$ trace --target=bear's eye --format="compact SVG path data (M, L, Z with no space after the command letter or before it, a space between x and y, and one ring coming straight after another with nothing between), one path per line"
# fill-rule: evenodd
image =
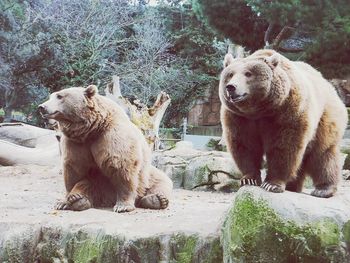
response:
M228 78L232 78L234 74L233 73L229 73L228 76Z
M250 77L252 76L252 73L248 71L248 72L245 73L245 76L249 78Z
M59 94L56 95L57 99L59 99L59 100L63 98L63 96Z

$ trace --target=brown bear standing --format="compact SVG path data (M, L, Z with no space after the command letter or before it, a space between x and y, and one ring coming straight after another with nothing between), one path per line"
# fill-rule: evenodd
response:
M241 185L258 185L270 192L282 192L286 189L292 191L301 192L306 174L311 176L315 187L312 195L325 198L332 196L336 192L341 173L339 144L344 133L347 123L347 111L332 85L316 70L306 63L291 61L274 51L270 50L260 50L247 57L234 59L230 54L226 55L220 81L219 94L222 103L221 112L221 119L223 127L223 134L229 150L242 173ZM268 169L265 181L262 184L260 171L262 167L263 155L266 155Z
M61 147L63 163L64 180L67 192L66 199L57 205L57 209L84 210L93 207L114 207L115 212L128 212L134 210L135 206L153 209L163 209L167 207L172 189L172 182L164 173L151 165L151 151L141 131L132 123L124 112L117 104L105 97L98 95L96 86L92 85L86 88L70 88L53 93L48 101L39 106L44 117L57 120L63 135L61 139Z

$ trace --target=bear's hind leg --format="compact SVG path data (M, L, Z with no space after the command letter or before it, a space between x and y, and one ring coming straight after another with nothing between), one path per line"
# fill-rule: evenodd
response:
M89 194L91 185L89 180L87 179L83 179L74 185L73 189L68 193L65 200L63 201L58 202L55 208L58 210L67 210L80 211L88 209L92 207L92 203L90 199L91 199Z
M337 146L331 146L326 150L322 152L319 150L314 150L310 157L307 164L307 168L309 173L312 178L314 183L315 190L310 194L317 197L326 198L333 196L337 190L337 186L340 178L341 173L340 160L340 156L339 151Z
M172 182L163 172L152 166L150 170L150 174L151 188L147 190L146 195L142 197L138 200L136 204L138 207L150 209L164 209L168 207L170 197L173 185Z

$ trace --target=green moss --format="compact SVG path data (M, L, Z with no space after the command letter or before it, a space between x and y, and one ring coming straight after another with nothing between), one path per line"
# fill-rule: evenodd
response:
M199 261L201 262L206 263L216 263L223 262L223 249L220 243L220 241L218 237L217 239L213 240L208 254L205 255L203 260Z
M109 262L114 262L116 254L120 247L120 243L124 240L119 240L112 237L108 235L100 236L98 235L93 237L83 232L79 232L68 238L66 242L66 248L65 250L67 258L72 262L76 263Z
M315 233L320 239L321 247L325 247L336 246L340 244L340 231L338 225L334 222L328 219L326 220L320 221L314 224Z
M139 239L136 241L127 245L127 253L131 259L135 262L157 262L160 260L160 256L159 252L161 251L161 247L160 242L158 237L153 237L151 238ZM124 249L125 251L125 246Z
M205 166L201 167L195 171L195 177L197 178L196 183L200 184L201 183L202 183L209 173L209 170L206 164Z
M231 258L233 262L277 262L281 263L286 262L305 262L309 263L316 262L345 262L345 253L340 244L340 231L338 225L333 221L329 219L322 220L311 224L300 225L294 222L283 219L262 200L256 200L248 193L237 198L234 208L230 212L229 216L224 225L223 236L224 255L226 259Z
M159 262L159 257L160 245L158 237L141 239L134 241L125 240L124 237L112 236L101 233L96 235L91 236L84 232L81 231L74 234L66 240L66 249L65 247L66 257L69 262L80 263L105 263L124 262L127 258L131 262Z
M350 220L346 222L343 227L343 234L345 242L348 243L348 247L350 244Z
M195 252L195 248L197 243L198 237L196 236L187 236L180 234L173 236L171 240L170 239L170 244L172 244L174 254L171 256L176 260L171 262L183 263L187 263L192 262L192 259Z

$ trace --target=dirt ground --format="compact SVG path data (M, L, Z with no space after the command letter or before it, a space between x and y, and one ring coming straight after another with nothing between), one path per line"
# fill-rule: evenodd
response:
M43 225L48 224L52 225L78 227L82 226L86 227L97 224L111 230L134 236L149 236L172 232L187 232L196 233L204 236L217 233L224 217L232 203L234 195L230 194L188 191L175 189L168 208L164 210L155 210L137 209L133 212L122 214L113 213L111 209L91 209L80 212L53 210L55 203L65 195L63 177L57 167L51 167L32 165L22 165L24 166L10 167L0 166L0 230L15 225L38 224Z

